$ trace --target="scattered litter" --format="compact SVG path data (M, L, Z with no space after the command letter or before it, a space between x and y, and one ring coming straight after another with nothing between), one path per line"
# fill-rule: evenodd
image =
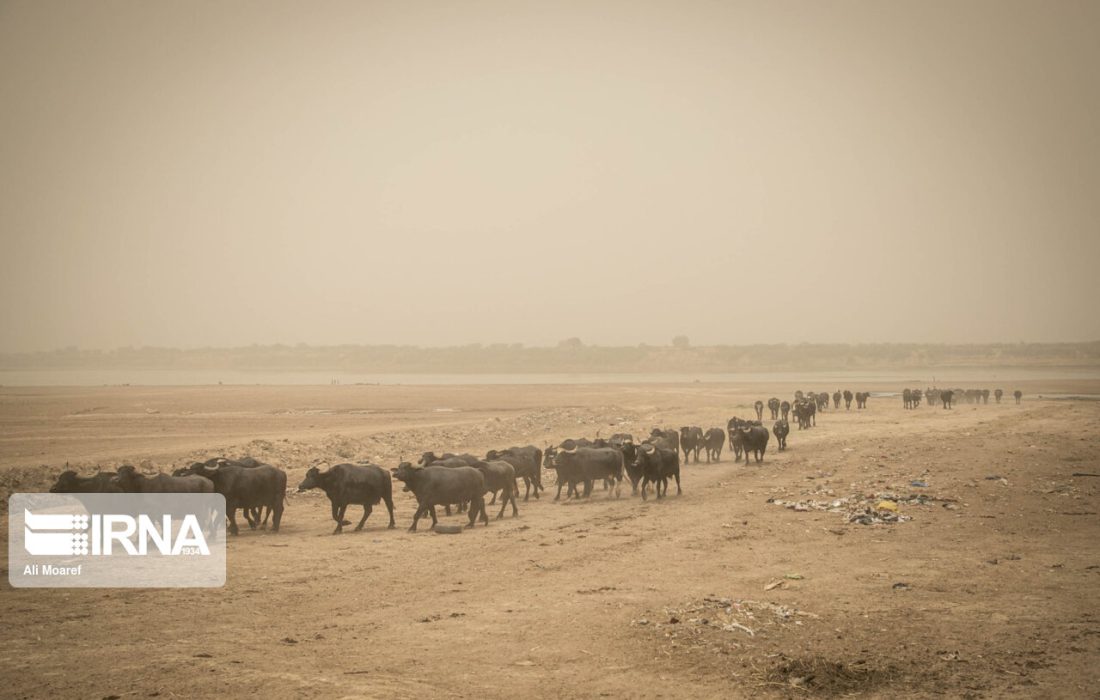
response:
M711 595L678 608L665 608L663 612L664 618L660 617L661 613L654 613L658 619L667 619L668 623L650 623L647 618L633 620L632 625L648 625L663 632L666 637L687 646L708 646L713 643L715 634L730 633L744 634L750 637L767 636L768 631L790 624L802 626L806 619L814 620L821 619L817 614L770 602L720 597Z
M929 486L926 482L918 480L909 482L911 486L921 488L926 488Z
M793 574L786 574L783 578L790 580L802 580L805 578L800 574L795 573Z
M843 514L846 522L864 524L890 524L912 520L910 516L900 514L900 506L923 506L938 502L949 505L951 509L957 509L955 499L940 497L925 493L914 493L903 495L895 493L884 492L871 494L855 494L843 497L830 499L783 500L778 498L769 498L767 502L798 512L822 511ZM834 531L835 535L843 533Z
M868 509L861 513L852 513L848 519L848 523L856 523L864 525L885 524L891 524L910 520L911 518L888 510L878 511Z
M755 636L755 632L749 628L739 623L731 622L723 625L722 629L726 631L731 631L738 630L746 632L750 637Z
M892 585L892 589L898 591L906 591L911 590L911 586L907 583L903 582L898 582Z
M776 588L784 585L785 581L781 579L778 579L767 584L764 588L765 591L770 591Z
M460 525L451 525L437 524L432 527L434 533L441 534L461 534L464 528Z

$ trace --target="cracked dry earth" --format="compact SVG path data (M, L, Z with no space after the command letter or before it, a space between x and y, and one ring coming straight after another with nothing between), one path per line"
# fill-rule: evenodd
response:
M683 467L683 494L663 500L609 499L599 488L588 501L553 503L553 493L520 505L520 514L456 535L406 534L413 509L409 494L397 493L397 530L389 531L377 508L363 532L332 536L327 503L320 493L290 494L282 533L246 532L229 543L228 585L215 590L12 590L0 592L0 669L5 697L563 697L1095 697L1100 677L1100 477L1072 475L1100 473L1100 402L1027 400L1022 404L903 410L900 400L881 398L863 412L827 410L812 431L793 430L785 453L770 448L763 465L689 463ZM310 464L369 458L389 467L423 449L471 450L621 431L642 434L654 425L722 426L730 415L749 416L753 399L791 395L794 386L691 385L551 387L217 387L169 389L1 390L3 487L8 491L42 489L66 461L83 468L132 462L164 471L200 455L252 453L289 471L292 490ZM870 510L892 497L901 519L851 521L849 507L796 509L783 504L852 502Z

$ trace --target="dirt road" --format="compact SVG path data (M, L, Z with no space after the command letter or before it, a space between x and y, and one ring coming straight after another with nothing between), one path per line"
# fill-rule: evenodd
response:
M872 399L868 411L826 411L811 431L792 431L789 451L776 454L773 441L764 464L685 464L682 495L659 502L597 494L584 502L521 501L519 514L458 535L406 534L413 507L406 493L397 498L397 531L377 509L363 532L332 536L327 504L321 493L291 494L282 533L246 532L230 542L228 583L218 590L12 590L0 592L0 671L7 697L411 697L645 697L860 696L1095 697L1100 671L1100 479L1072 473L1100 473L1100 403L1032 400L1038 390L1096 391L1078 387L1026 387L1025 403L903 411L900 399ZM82 466L130 461L165 470L202 455L249 453L287 469L293 486L310 464L364 458L389 466L424 449L470 449L624 431L641 434L654 425L722 425L731 414L749 415L752 399L791 395L793 388L695 384L597 387L417 387L4 389L0 394L0 462L8 491L40 489L65 461ZM865 525L848 521L851 511L897 496L902 523Z

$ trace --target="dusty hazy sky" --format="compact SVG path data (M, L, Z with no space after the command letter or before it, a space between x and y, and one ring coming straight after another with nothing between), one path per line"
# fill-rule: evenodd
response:
M1079 340L1100 336L1100 2L543 2L54 2L0 2L0 350L165 345L520 342L549 345L569 335L600 344L664 343L683 332L694 342Z

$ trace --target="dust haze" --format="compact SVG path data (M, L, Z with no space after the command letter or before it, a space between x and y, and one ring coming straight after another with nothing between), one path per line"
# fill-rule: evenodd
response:
M2 2L0 17L0 352L139 346L202 347L262 343L459 345L472 342L550 345L574 335L591 344L667 343L677 333L697 344L880 342L955 343L1094 340L1100 336L1095 261L1100 258L1100 113L1100 6L1094 3L443 3Z

